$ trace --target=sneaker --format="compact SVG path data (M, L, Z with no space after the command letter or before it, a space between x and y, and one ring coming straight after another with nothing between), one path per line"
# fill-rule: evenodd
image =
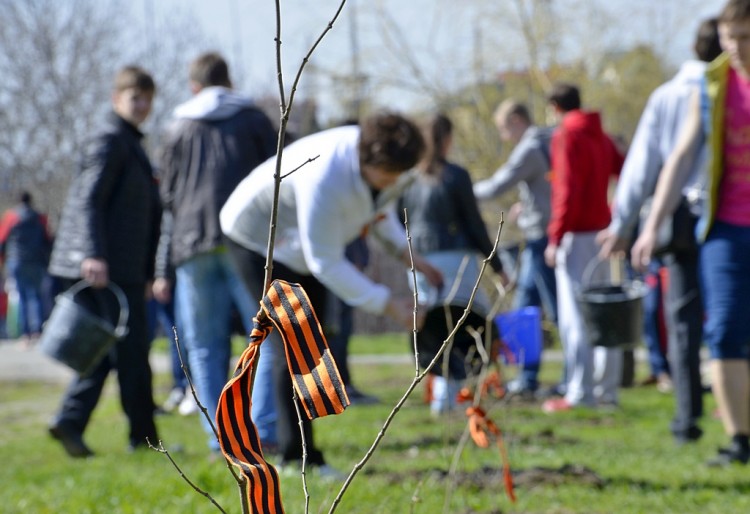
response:
M373 405L381 403L378 397L366 394L360 391L354 386L348 385L346 387L347 395L350 401L350 405Z
M324 464L319 466L313 466L312 469L314 474L325 480L334 481L344 481L348 476L336 469L327 464Z
M185 397L185 389L178 387L174 387L170 392L166 400L162 405L162 409L166 412L172 412L178 408Z
M200 409L195 398L192 394L185 394L184 398L180 403L178 409L179 414L183 416L188 416L196 414L200 411Z
M710 467L727 467L735 464L746 465L750 459L750 450L741 448L738 446L733 444L730 448L719 448L716 456L705 463Z
M673 390L673 385L671 377L666 373L661 373L657 378L656 388L658 392L665 394L670 394Z
M60 423L49 427L48 431L51 436L62 444L64 449L69 456L75 458L86 458L94 456L94 452L85 444L82 438L82 434L65 423Z
M574 405L570 403L564 398L553 398L547 400L543 402L542 407L543 412L548 413L555 413L564 411L568 411L574 408Z
M321 465L308 465L306 469L307 475L308 477L315 476L327 481L344 481L348 476L327 464L323 464ZM289 462L282 463L275 467L280 476L287 477L299 477L301 473L301 467L299 461L291 461Z

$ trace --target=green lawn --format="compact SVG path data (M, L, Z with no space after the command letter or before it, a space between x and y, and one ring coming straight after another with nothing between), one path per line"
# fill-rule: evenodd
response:
M719 422L708 416L703 424L707 435L697 445L675 447L667 431L673 400L649 387L624 390L619 411L566 413L550 416L541 412L538 404L499 402L487 405L491 416L504 432L517 485L517 503L511 503L504 493L497 449L481 449L462 442L466 422L460 415L434 421L422 401L421 385L397 416L375 454L353 482L336 512L347 513L617 513L725 513L750 512L750 482L747 468L711 470L702 465L724 439ZM87 461L69 460L44 430L63 388L39 383L0 383L0 513L207 513L219 511L187 485L163 455L148 451L132 454L125 452L126 427L111 379L85 438L99 455ZM383 399L383 405L350 407L344 414L315 421L316 437L331 465L346 471L362 458L415 373L410 364L354 365L353 371L358 387ZM184 451L173 455L185 474L230 512L241 512L233 479L222 463L209 461L203 433L196 417L160 416L157 424L166 447L182 446ZM356 337L352 353L408 353L408 336L374 338ZM341 484L322 482L311 476L308 480L310 513L327 512ZM289 514L304 513L305 498L299 477L285 475L282 482L284 505ZM156 387L159 401L168 393L168 376L158 376ZM554 365L546 367L542 378L551 383L560 373ZM713 398L707 397L707 412L714 410Z

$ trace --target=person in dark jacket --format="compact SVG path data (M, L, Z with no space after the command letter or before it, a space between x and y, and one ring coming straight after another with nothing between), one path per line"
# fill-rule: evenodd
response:
M33 208L31 194L25 191L20 196L19 204L5 213L0 221L0 262L4 264L8 276L13 282L19 298L19 319L20 333L28 343L39 337L44 316L43 285L52 241L48 229L46 216L42 215Z
M51 256L49 272L60 279L64 289L82 278L94 287L82 291L78 296L91 307L101 309L102 313L118 314L119 307L110 292L103 290L111 281L123 290L129 304L128 333L89 375L75 377L64 395L61 408L49 429L51 435L62 443L71 457L88 457L94 454L83 440L83 435L110 370L117 370L122 405L129 422L129 448L134 449L147 447L147 441L159 441L153 415L152 375L148 360L149 344L146 334L146 292L153 273L161 213L158 191L149 160L141 144L143 134L137 129L150 113L156 85L150 75L138 66L126 66L116 74L112 99L113 110L102 129L85 145L80 169L69 189Z
M248 334L252 328L252 319L258 309L227 253L219 222L219 212L232 190L259 164L276 153L276 133L268 117L255 107L250 99L232 90L227 62L217 53L206 53L196 58L190 66L189 77L193 98L174 109L175 121L166 134L160 154L160 190L164 208L174 218L170 230L163 230L161 243L169 246L168 251L159 251L160 256L169 256L170 261L157 263L159 279L154 284L155 298L167 302L170 295L170 282L166 270L172 265L175 269L175 312L178 334L188 350L189 367L199 400L212 416L215 412L221 392L228 379L232 302L238 311ZM265 407L267 422L257 421L260 439L268 445L276 441L272 390L261 387L272 382L263 375L273 356L269 346L260 362L253 399L255 419L258 407ZM219 444L208 421L201 417L212 450L219 452Z
M402 216L405 210L414 250L443 273L445 284L441 291L428 287L421 273L417 275L420 302L426 303L427 311L424 326L417 336L420 363L424 368L432 361L441 345L453 328L446 316L443 304L449 305L454 323L462 315L479 274L478 257L487 258L494 249L477 204L468 170L446 160L452 143L452 123L446 115L438 114L429 123L424 131L428 151L417 167L418 171L416 178L404 191L399 201L399 212ZM465 359L476 340L466 329L456 334L447 364L440 362L433 368L431 411L436 415L453 408L460 381L466 378ZM465 327L483 328L490 309L489 300L478 291ZM502 284L508 285L508 278L496 253L490 263Z

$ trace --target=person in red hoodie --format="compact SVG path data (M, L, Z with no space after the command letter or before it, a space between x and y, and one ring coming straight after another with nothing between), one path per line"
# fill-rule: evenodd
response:
M579 88L569 84L556 84L551 91L547 100L561 122L551 138L551 198L552 208L548 231L548 245L545 251L545 262L555 270L558 293L558 318L560 335L564 350L567 384L565 397L548 400L542 404L544 412L555 412L579 406L616 405L622 362L622 350L592 347L585 330L575 295L581 285L586 267L597 255L596 233L611 223L607 194L610 178L619 173L624 157L610 138L603 131L599 113L581 110Z

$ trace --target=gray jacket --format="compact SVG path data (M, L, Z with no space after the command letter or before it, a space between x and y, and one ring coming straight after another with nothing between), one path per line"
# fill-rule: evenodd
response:
M474 184L474 194L478 200L489 200L502 195L518 184L519 198L523 208L518 220L519 227L527 240L538 240L545 236L547 226L550 216L550 183L546 175L550 171L549 144L553 128L530 126L524 133L521 139L511 153L506 163L489 178Z
M256 166L276 153L276 133L268 117L247 98L224 87L208 87L175 109L175 121L168 131L160 153L160 191L165 210L171 214L162 229L157 276L169 276L167 258L176 266L197 254L214 250L222 244L222 234L219 224L219 212L233 190Z

